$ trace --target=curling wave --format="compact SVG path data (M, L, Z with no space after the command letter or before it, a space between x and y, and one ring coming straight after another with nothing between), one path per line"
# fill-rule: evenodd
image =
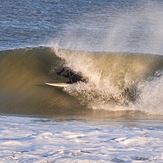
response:
M0 109L1 113L39 115L58 115L62 116L67 115L77 115L79 116L84 115L94 109L105 110L117 112L122 111L140 111L146 113L163 115L162 103L163 99L162 91L163 79L162 73L163 69L163 56L158 55L119 53L74 51L61 49L53 49L46 47L38 47L36 48L29 48L1 51L0 54ZM63 89L45 86L45 82L65 82L67 80L56 75L56 72L62 68L64 64L68 65L75 71L79 71L90 80L88 83L80 83L71 85L63 90Z

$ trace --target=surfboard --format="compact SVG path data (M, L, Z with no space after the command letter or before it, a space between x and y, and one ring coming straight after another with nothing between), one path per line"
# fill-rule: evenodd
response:
M66 87L72 84L64 83L44 83L47 85L55 87Z

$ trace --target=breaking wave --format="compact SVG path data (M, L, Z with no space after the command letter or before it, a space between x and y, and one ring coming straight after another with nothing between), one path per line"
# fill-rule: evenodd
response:
M72 89L68 87L66 90L70 93L79 97L82 102L87 104L90 108L99 109L103 109L115 111L124 110L137 110L145 112L151 114L161 114L163 113L161 104L163 100L162 91L163 78L162 74L163 66L163 56L160 55L142 54L116 53L100 52L68 51L55 48L54 50L57 55L65 60L68 65L69 66L76 71L82 72L89 79L89 83L85 84L81 83L76 87Z
M46 47L37 47L35 48L29 48L1 51L0 54L0 109L1 113L39 115L58 115L62 116L67 115L76 115L80 116L94 110L104 110L116 112L123 111L139 112L151 114L163 115L163 111L162 107L163 97L162 93L163 91L163 56L159 55L145 54L138 54L120 53L75 51L56 48L54 49ZM62 68L65 64L72 68L75 71L79 71L90 80L88 83L81 83L73 84L64 89L57 88L53 87L45 86L45 82L65 82L67 80L56 75L56 72Z

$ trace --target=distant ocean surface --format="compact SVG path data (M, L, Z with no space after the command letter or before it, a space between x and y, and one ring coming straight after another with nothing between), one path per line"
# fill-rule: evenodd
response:
M127 0L103 0L99 1L95 0L34 0L1 0L0 7L0 120L0 162L120 162L163 162L163 86L163 2L159 0L154 1L150 0L137 0L133 1ZM66 79L57 75L57 72L65 66L68 66L75 71L80 73L88 79L88 83L79 83L73 84L65 88L52 87L45 85L45 82L66 82Z

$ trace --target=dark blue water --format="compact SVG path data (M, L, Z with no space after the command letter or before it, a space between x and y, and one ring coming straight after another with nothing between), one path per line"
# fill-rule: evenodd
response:
M0 12L1 18L0 30L1 38L1 48L11 48L25 46L31 45L29 46L40 44L46 42L49 38L54 36L60 29L66 26L77 13L74 9L74 5L70 2L71 3L66 4L66 1L61 2L59 1L42 1L38 0L34 1L28 0L29 1L17 0L18 1L13 0L10 0L6 1L2 1L1 4Z
M123 51L159 53L163 51L162 47L163 35L162 29L163 25L162 18L163 14L162 9L163 5L162 1L156 0L158 1L139 0L133 1L127 0L109 0L111 1L103 0L100 1L96 0L87 0L83 1L79 0L34 0L36 1L28 0L27 1L21 0L1 0L0 7L0 50L4 49L24 47L31 46L46 45L53 41L54 44L58 44L68 48L89 50L108 51Z
M0 33L1 37L0 39L1 49L12 48L24 46L29 46L38 45L44 43L51 38L54 38L57 33L64 28L68 27L71 23L75 25L74 21L83 14L88 11L95 10L102 6L111 4L106 1L100 2L96 1L93 2L89 1L79 1L73 0L69 1L63 0L34 0L36 1L28 0L27 1L21 0L1 0L0 9Z

